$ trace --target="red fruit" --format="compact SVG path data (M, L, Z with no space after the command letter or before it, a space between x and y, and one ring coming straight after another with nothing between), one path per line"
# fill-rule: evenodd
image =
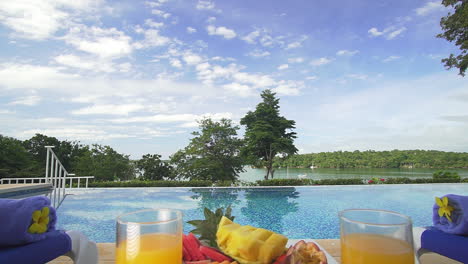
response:
M186 250L190 259L190 260L194 261L201 260L205 260L206 258L200 253L198 245L193 239L189 238L189 236L183 236L183 246Z
M192 255L195 257L191 260L204 260L207 258L199 251L200 244L199 240L191 233L189 233L185 238L184 243L186 243L188 247L186 248L190 250L191 255Z
M186 261L190 261L191 259L191 258L188 252L185 247L182 247L183 253L183 260Z
M194 243L199 247L201 244L194 234L193 233L189 233L187 236L187 240L188 239Z
M273 264L284 264L287 257L287 254L282 254L284 255L279 256L275 261Z
M382 178L379 180L383 182L386 180Z
M199 248L201 253L212 260L219 262L228 261L232 261L232 259L231 258L216 250L216 249L204 246L202 246Z
M209 260L203 260L199 261L189 261L187 262L186 260L185 264L209 264L212 262Z

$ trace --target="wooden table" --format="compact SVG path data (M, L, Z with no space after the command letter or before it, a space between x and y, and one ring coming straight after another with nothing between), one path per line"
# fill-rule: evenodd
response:
M115 264L115 243L98 243L99 255L99 264ZM340 263L341 252L340 247L340 241L336 239L323 239L317 241L326 251ZM459 262L454 261L439 255L430 253L432 254L424 254L421 259L421 264L458 264ZM60 257L55 260L48 264L72 264L71 260L67 257Z

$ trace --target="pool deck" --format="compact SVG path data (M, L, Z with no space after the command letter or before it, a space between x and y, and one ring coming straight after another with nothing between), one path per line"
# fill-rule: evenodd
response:
M99 264L115 264L115 243L98 243L99 257ZM315 240L334 258L335 258L338 263L341 263L340 257L341 259L340 241L337 239L324 239L320 240ZM431 253L422 256L421 260L421 264L456 264L461 262L454 261L439 255ZM72 264L73 262L67 257L60 257L55 260L48 263L49 264Z
M0 184L0 197L7 198L11 197L18 198L23 198L29 196L31 195L29 194L36 194L34 195L44 194L51 190L53 188L52 184L48 183L29 183L27 184Z

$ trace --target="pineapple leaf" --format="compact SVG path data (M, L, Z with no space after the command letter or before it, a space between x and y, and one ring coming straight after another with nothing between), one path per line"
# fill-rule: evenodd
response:
M211 247L218 248L216 240L216 234L218 229L218 225L222 217L224 216L232 220L235 218L231 215L232 209L229 205L224 211L222 207L217 209L213 212L207 208L204 208L204 212L205 220L193 220L186 222L196 228L191 231L194 234L199 235L199 239L202 243Z

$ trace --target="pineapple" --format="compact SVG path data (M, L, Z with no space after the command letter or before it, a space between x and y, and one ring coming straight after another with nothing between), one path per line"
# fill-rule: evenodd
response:
M248 264L269 264L280 255L284 253L286 244L288 239L284 236L265 229L252 227L253 226L242 226L233 222L225 217L222 217L219 223L216 235L218 246L223 252L236 259L239 263Z

